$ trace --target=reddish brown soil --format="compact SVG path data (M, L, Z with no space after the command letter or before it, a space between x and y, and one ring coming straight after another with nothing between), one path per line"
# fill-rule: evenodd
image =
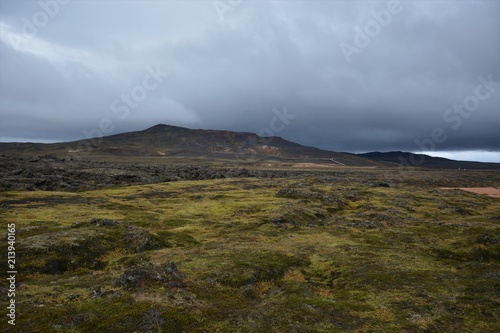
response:
M457 188L464 191L475 193L478 194L484 194L493 197L500 198L500 188L490 187L476 187L474 188ZM454 188L442 188L445 189L456 189Z

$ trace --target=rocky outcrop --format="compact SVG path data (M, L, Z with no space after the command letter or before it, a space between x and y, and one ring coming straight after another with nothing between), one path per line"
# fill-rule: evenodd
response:
M286 177L289 173L281 171L251 170L244 168L222 168L207 166L175 165L163 164L114 163L82 160L61 159L51 155L36 157L27 157L11 156L2 154L0 158L0 191L13 190L62 190L75 191L92 189L110 186L147 184L183 180L195 180L250 177Z
M182 288L186 287L183 274L179 272L175 263L171 261L167 261L160 265L155 265L150 262L145 262L134 265L130 267L117 279L116 284L118 286L128 290L149 287L153 285L162 286L169 289L174 288Z

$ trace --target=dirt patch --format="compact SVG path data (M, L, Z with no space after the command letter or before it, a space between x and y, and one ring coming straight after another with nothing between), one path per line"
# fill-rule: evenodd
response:
M477 187L473 188L441 188L444 189L460 189L460 190L478 194L484 194L492 197L499 198L500 198L500 188L490 187Z
M325 164L313 163L295 163L291 165L293 166L291 167L298 168L324 168L337 167L338 165Z

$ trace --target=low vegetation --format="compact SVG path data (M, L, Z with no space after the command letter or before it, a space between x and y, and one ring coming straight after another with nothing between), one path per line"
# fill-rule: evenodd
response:
M16 329L20 332L421 332L499 332L500 325L500 199L441 187L474 186L499 186L499 172L463 171L412 171L401 175L366 169L339 169L334 171L297 174L284 178L235 178L181 181L90 190L81 192L11 191L0 193L0 214L4 222L17 225L18 281Z

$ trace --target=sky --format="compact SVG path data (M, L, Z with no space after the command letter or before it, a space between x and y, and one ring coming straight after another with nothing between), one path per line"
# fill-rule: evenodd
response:
M195 128L254 132L266 136L273 135L306 145L337 151L357 152L401 150L467 160L500 162L500 1L326 1L247 1L243 0L167 1L0 0L0 141L60 142L145 129L159 123Z

